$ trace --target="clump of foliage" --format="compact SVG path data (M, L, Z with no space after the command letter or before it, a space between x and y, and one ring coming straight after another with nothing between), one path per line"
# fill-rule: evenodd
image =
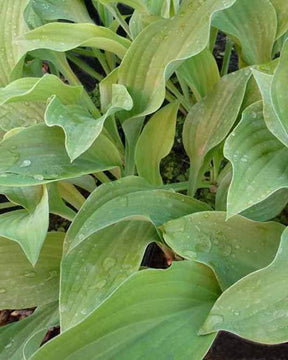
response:
M1 359L61 360L156 359L203 359L219 330L226 330L256 342L274 344L288 341L288 230L278 221L272 221L285 207L288 201L288 115L287 87L288 65L288 1L282 0L122 0L121 5L109 0L29 0L1 1L0 102L0 192L7 199L1 204L0 227L1 274L0 279L1 309L37 308L33 314L25 319L1 328ZM168 269L153 269L141 266L145 248L154 241L161 248L167 260ZM213 55L216 36L220 30L227 38L224 60L220 72ZM181 147L172 160L184 171L175 183L173 169L159 164L175 147ZM58 215L70 223L60 231L49 231L49 214ZM228 73L229 61L233 46L239 56L239 70ZM88 92L72 68L91 78L95 88ZM60 324L60 334L40 347L47 330ZM180 159L182 142L186 153Z

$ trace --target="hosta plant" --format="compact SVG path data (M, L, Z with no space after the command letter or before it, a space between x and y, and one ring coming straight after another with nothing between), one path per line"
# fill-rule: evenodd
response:
M2 309L37 308L31 316L0 328L0 360L72 360L203 359L221 329L259 343L276 344L288 341L288 232L283 211L288 201L288 101L287 90L288 68L288 2L283 0L123 0L121 4L108 0L16 0L10 1L0 0L1 27L0 40L0 133L0 192L2 196L0 223L0 251L1 255L0 296ZM165 174L165 158L175 151L175 144L183 150L174 165L181 181L172 181ZM151 242L159 248L165 260L160 269L151 268L151 257L143 261L145 251ZM217 34L226 38L226 47L222 64L217 64L214 51ZM49 328L60 325L60 334L43 345L43 340ZM51 223L56 215L63 220L66 234ZM232 50L237 59L237 71L228 67Z

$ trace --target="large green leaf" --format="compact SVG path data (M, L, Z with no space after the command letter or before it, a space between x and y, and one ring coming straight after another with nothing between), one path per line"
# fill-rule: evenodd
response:
M121 166L121 159L118 151L108 138L100 134L88 151L71 163L65 149L65 137L62 129L55 127L50 128L43 124L38 124L22 131L2 141L0 145L0 185L15 186L40 184L67 178L71 178L99 171L110 169L116 166Z
M209 348L215 336L197 336L198 331L211 307L219 294L219 288L212 272L202 264L187 261L176 263L169 270L147 270L141 271L131 277L110 297L84 321L45 345L30 360L48 360L58 358L62 360L75 360L80 358L94 360L114 359L125 360L171 359L180 360L188 358L195 360L201 360Z
M18 62L28 51L39 49L48 49L61 52L70 50L80 46L87 46L94 47L113 52L121 58L125 55L126 51L130 44L130 41L114 33L112 30L92 24L75 24L55 22L44 25L25 34L17 40L19 51Z
M242 48L242 54L244 61L248 64L260 64L271 61L273 44L276 36L277 28L277 18L276 11L269 0L242 0L236 1L233 6L217 14L213 19L213 25L226 33L230 34L239 40Z
M18 36L28 29L27 28L22 14L29 0L18 0L10 1L0 0L0 15L1 19L6 19L1 22L0 29L0 86L6 86L9 82L10 73L18 61L18 50L15 41ZM17 104L11 104L0 107L0 128L5 131L7 131L15 127L24 126L43 121L44 108L38 104L22 103Z
M29 188L23 191L22 198L24 202L23 206L28 206L27 210L17 210L5 213L0 215L0 235L11 240L15 241L20 245L31 264L35 265L37 261L48 230L49 222L49 216L48 195L45 185L37 189ZM35 192L35 198L31 200L31 196L30 192ZM14 188L13 190L18 190Z
M288 146L288 136L287 131L283 125L281 120L276 112L272 99L271 88L272 90L273 75L267 74L261 71L253 70L253 74L257 82L259 88L263 99L263 105L264 119L267 127L271 132L275 136L285 145ZM283 88L281 93L283 97Z
M211 52L206 48L195 56L189 59L185 60L181 66L177 70L177 75L179 76L187 82L193 93L198 101L202 98L206 96L213 88L220 78L218 67L215 59Z
M58 299L59 277L60 263L61 259L64 234L59 232L55 233L49 233L41 251L39 259L35 267L33 268L16 242L4 238L0 238L1 265L1 275L0 284L1 300L0 309L6 308L11 309L20 308L26 308L45 304Z
M103 128L106 119L120 110L130 110L133 105L132 99L124 86L120 85L114 84L112 88L112 102L104 115L96 119L81 105L63 105L56 96L48 106L45 115L45 121L48 126L54 126L56 125L62 127L66 136L65 143L66 149L71 161L73 161L87 150L89 149L101 132Z
M158 235L154 227L149 220L147 221L136 219L120 222L110 226L95 233L89 237L75 249L71 251L64 257L61 267L61 292L60 296L61 326L62 331L72 327L85 318L97 307L124 281L132 274L139 269L146 246L151 242L159 240Z
M71 20L69 21L88 23L92 21L88 13L85 5L84 0L31 0L30 2L32 7L35 12L41 19L50 21L57 20Z
M135 153L135 158L138 174L144 178L149 182L156 185L162 185L162 178L160 172L160 163L163 158L168 155L174 143L175 129L179 104L177 103L173 103L168 105L156 112L146 125L137 142Z
M50 326L57 325L59 315L58 306L58 302L51 302L51 303L40 307L29 317L15 323L5 326L0 329L0 360L23 360L23 349L33 334L39 333L43 337L39 339L38 346L33 350L36 351L39 347L41 342Z
M181 64L181 61L199 53L205 48L209 40L210 19L214 13L230 6L236 1L234 0L209 0L205 1L199 0L185 0L182 3L178 13L171 19L164 19L154 22L143 30L133 42L128 51L119 68L118 75L118 82L126 86L134 101L134 107L129 113L125 114L125 118L145 115L153 112L157 110L163 102L165 95L165 78L169 77L174 70Z
M201 333L205 334L221 330L225 330L230 331L250 340L262 343L271 344L286 342L288 341L288 325L287 321L288 305L287 266L288 246L288 232L286 228L283 234L280 246L277 254L274 260L270 265L263 269L255 272L242 279L227 290L222 295L215 304L202 328Z
M95 190L86 201L74 220L67 233L65 240L65 244L66 250L71 250L97 231L110 225L132 216L144 216L148 218L157 226L162 224L172 219L195 212L210 210L208 205L190 197L167 190L155 189L147 183L143 179L131 176L109 183L104 184Z
M66 104L78 102L80 98L81 94L83 90L82 86L71 86L67 85L57 77L53 75L48 74L40 78L22 78L15 81L11 83L5 87L0 89L0 105L7 104L11 102L26 101L33 101L46 102L47 98L51 97L52 95L56 95L62 102Z
M287 32L288 28L288 2L285 0L270 0L274 7L276 11L278 20L277 37L278 38L282 36L283 34Z
M240 123L229 137L226 142L224 149L225 156L229 159L233 167L233 178L229 189L227 203L227 216L230 217L239 213L263 201L278 190L288 187L288 171L285 160L288 156L288 149L283 145L270 133L265 124L263 117L262 104L259 102L248 107L243 113L242 119Z
M282 224L272 222L268 223L255 222L240 216L236 216L226 222L226 212L205 212L189 215L169 222L163 226L164 236L165 240L170 247L180 255L188 259L193 259L206 264L214 270L218 279L222 289L226 289L241 278L254 271L262 268L268 265L273 259L277 251L280 241L281 234L285 228Z
M282 210L284 209L288 202L288 189L283 189L275 192L263 201L247 209L239 214L254 221L265 221L270 220L274 218L281 213ZM231 182L232 176L232 170L229 165L229 172L225 170L225 173L221 179L216 195L216 210L227 211L227 205L226 207L228 191Z
M240 70L224 77L217 83L213 91L204 99L192 107L185 121L183 131L183 141L185 149L190 159L190 177L189 181L190 193L193 194L197 188L197 184L200 170L204 162L205 157L209 151L218 145L226 137L233 125L236 119L242 103L245 92L247 82L251 76L251 72L246 70Z

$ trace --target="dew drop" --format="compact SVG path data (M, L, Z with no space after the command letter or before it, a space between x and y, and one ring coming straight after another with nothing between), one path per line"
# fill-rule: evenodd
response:
M27 159L28 160L24 160L20 166L22 168L29 167L31 165L31 161Z
M32 177L36 180L40 181L44 180L44 177L41 175L35 175Z
M87 313L87 309L82 309L81 312L82 315L86 315Z
M106 285L107 281L106 280L102 280L100 281L96 284L95 288L100 289L101 289Z
M1 289L0 290L0 294L3 294L7 292L7 290L3 288Z

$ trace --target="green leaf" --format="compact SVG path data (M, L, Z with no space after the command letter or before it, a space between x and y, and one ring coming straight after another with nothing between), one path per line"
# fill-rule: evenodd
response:
M157 226L175 218L195 212L210 210L208 205L190 197L167 190L155 189L147 183L143 179L131 176L112 182L104 184L97 188L86 201L74 220L67 233L65 240L65 249L70 251L86 239L97 231L131 216L144 216L148 218Z
M102 134L97 138L89 150L71 164L70 160L66 152L64 143L65 139L63 131L57 127L50 128L43 124L39 124L25 129L1 142L0 147L0 185L13 186L25 186L46 183L67 178L71 178L99 171L107 170L117 166L121 166L121 161L119 153L115 146Z
M125 55L126 51L130 44L130 41L114 33L112 30L92 24L75 24L55 22L44 25L25 34L18 38L17 43L19 50L18 62L24 54L32 50L41 49L48 49L60 52L68 51L77 47L82 46L94 47L115 53L117 55L121 58Z
M240 42L242 50L242 55L245 62L252 65L265 63L271 61L273 44L276 36L277 26L277 16L274 8L269 0L243 0L239 1L236 1L233 6L215 15L213 19L213 25L222 31L231 35L236 38Z
M257 70L253 70L253 74L256 80L262 95L263 101L263 105L264 119L267 127L273 135L277 137L284 145L288 146L288 137L287 132L281 120L276 112L272 99L271 88L272 88L273 76Z
M165 77L168 78L176 69L181 63L181 61L199 53L205 48L209 41L209 37L210 19L214 13L230 6L236 1L234 0L208 0L204 2L201 0L185 0L182 4L177 14L172 19L164 19L154 22L143 30L133 42L121 64L118 71L118 83L122 84L126 86L133 100L134 104L133 110L125 114L125 118L143 116L153 112L157 110L163 102L165 95Z
M27 30L22 14L29 0L16 0L14 1L2 1L0 9L0 18L6 20L1 22L0 29L0 46L1 50L0 55L0 86L6 86L9 82L10 73L18 61L18 49L15 43L16 38L21 34ZM38 104L22 103L17 104L11 104L0 107L0 128L5 131L9 131L15 127L26 126L43 121L44 109L45 108Z
M53 75L47 74L40 78L27 78L27 77L19 79L11 83L4 88L0 88L0 105L6 104L11 102L24 101L33 101L46 102L47 98L51 97L53 95L57 96L62 102L66 104L78 102L80 98L83 88L82 86L71 86L67 85L57 77Z
M255 221L265 221L273 219L284 209L288 202L288 189L282 189L274 193L263 201L243 211L240 215ZM221 180L216 194L216 210L226 211L227 209L226 205L227 201L228 190L231 182L232 176L232 170L229 163L229 172L225 171L226 173Z
M288 4L286 0L270 0L274 7L276 11L278 21L277 34L276 38L278 39L280 37L287 32L288 28Z
M45 115L45 121L48 126L54 126L56 125L62 127L65 133L65 146L72 163L73 161L90 148L103 129L104 123L107 118L120 110L130 110L133 105L132 99L124 86L120 85L114 84L112 88L112 102L104 115L97 119L95 119L82 105L64 105L55 96L48 106Z
M75 360L81 358L94 360L115 359L124 360L173 359L181 359L192 358L196 360L201 360L209 348L215 336L197 336L198 330L219 294L219 289L212 272L204 265L186 261L177 263L167 270L146 270L138 272L129 279L110 297L83 322L54 339L45 345L33 356L31 360L53 359L57 357L62 360Z
M120 2L134 9L144 13L148 13L148 9L146 5L147 1L148 2L150 1L140 0L121 0ZM100 3L104 5L114 3L114 0L96 0Z
M39 259L35 267L33 268L17 243L13 241L4 238L0 238L1 265L1 275L0 284L1 300L0 309L18 309L31 307L45 304L58 299L59 277L59 272L64 234L59 232L52 233L48 233L47 238L41 251Z
M288 149L277 140L269 131L266 126L263 118L262 103L258 102L248 107L242 114L242 119L240 123L226 141L224 149L224 153L227 159L232 163L233 169L233 178L228 192L227 209L227 218L235 215L263 201L277 191L288 187L288 171L285 161L282 160L288 157Z
M232 332L252 341L268 344L274 344L288 342L288 327L287 323L288 301L287 273L288 239L287 227L283 234L280 246L277 254L274 260L270 265L263 269L253 273L242 279L222 294L215 304L202 328L201 333L205 334L221 330L226 330Z
M272 222L268 223L255 222L240 216L236 216L226 222L226 212L205 212L189 215L169 222L162 227L165 240L170 247L180 255L185 258L199 261L209 266L214 270L220 285L222 289L226 289L243 277L252 272L268 265L273 259L278 249L281 235L285 227L281 224Z
M135 154L135 158L138 174L144 178L149 182L156 185L162 185L162 178L160 172L160 163L163 158L169 154L174 143L175 129L179 104L180 103L173 103L168 105L156 112L146 125L139 138L136 147Z
M0 329L0 360L23 360L23 351L25 346L33 335L40 332L42 339L40 338L38 343L33 352L37 350L40 346L41 341L45 335L49 327L57 324L59 315L58 306L58 302L54 302L40 307L30 316L20 321L10 324Z
M195 56L189 59L185 60L181 66L177 70L177 75L179 76L187 82L193 93L198 101L202 98L206 96L212 90L214 86L219 80L220 76L217 64L215 58L207 48L206 48Z
M61 267L61 292L60 297L61 327L62 331L66 330L74 326L85 318L97 307L123 282L140 267L146 246L151 242L158 241L158 234L148 218L147 221L141 220L133 220L123 221L96 232L89 237L76 248L71 251L64 257Z
M58 182L54 183L51 183L48 188L49 200L49 212L60 216L71 221L72 221L76 214L71 208L67 206L61 197L60 193L58 188L59 184Z
M28 204L27 210L17 210L5 213L0 215L0 235L11 240L15 241L20 245L31 264L34 266L37 261L48 230L49 222L49 216L48 195L46 187L40 187L37 189L29 188L23 191L23 197L24 205ZM35 191L34 199L31 200L31 196L28 192Z
M50 21L57 20L71 20L69 21L88 23L92 21L88 13L85 5L84 0L31 0L30 2L34 11L41 19Z
M189 181L190 193L193 195L197 188L197 184L200 170L204 162L205 157L211 149L215 148L226 137L233 125L236 119L242 103L245 92L247 82L251 76L251 72L246 70L241 70L225 76L216 84L213 91L204 99L192 107L185 121L183 131L183 141L185 149L190 159L190 177Z

